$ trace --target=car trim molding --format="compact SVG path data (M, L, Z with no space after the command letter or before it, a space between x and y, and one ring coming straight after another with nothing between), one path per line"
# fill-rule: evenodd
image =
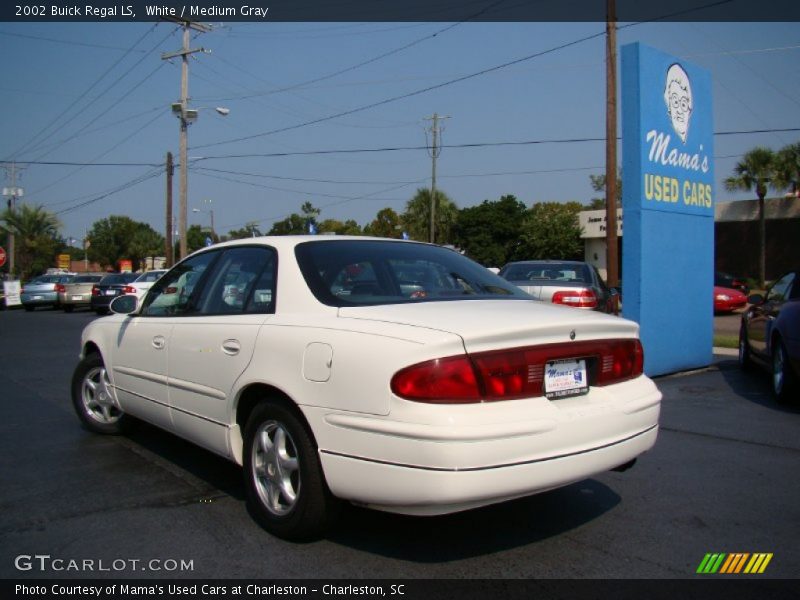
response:
M584 450L530 460L479 467L438 467L401 463L352 455L328 450L320 450L320 453L338 457L410 469L441 472L467 472L486 471L540 463L587 454L613 447L630 441L643 436L658 429L658 423L639 432L622 439L602 445L589 448Z
M150 397L147 397L115 384L114 388L115 392L120 391L150 402L171 410L177 412L226 428L231 428L230 424L218 421L180 408Z

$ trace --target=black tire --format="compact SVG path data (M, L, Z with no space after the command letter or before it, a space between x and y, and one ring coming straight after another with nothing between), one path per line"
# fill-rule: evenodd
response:
M110 384L101 355L94 353L88 355L80 361L75 370L72 378L71 391L73 406L83 426L92 432L104 434L118 434L122 433L126 425L128 418L113 402L113 392L107 388Z
M738 346L738 361L739 367L743 370L750 370L753 364L745 328L743 324L740 328Z
M796 398L797 392L798 394L796 377L789 362L789 358L781 338L777 338L773 341L772 348L772 391L779 403L788 403Z
M295 541L303 541L318 538L325 532L338 509L339 502L330 492L324 479L316 445L302 421L288 408L272 402L265 402L254 409L247 422L244 434L243 460L246 495L250 512L259 524L270 533L284 539Z
M74 305L70 304L64 304L63 307L64 312L69 313L73 312L74 308Z
M107 312L107 310L105 309L95 309L95 313L99 316L104 316Z

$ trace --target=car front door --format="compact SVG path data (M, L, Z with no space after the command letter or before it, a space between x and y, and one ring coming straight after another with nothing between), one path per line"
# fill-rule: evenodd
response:
M786 300L795 276L794 273L788 273L775 282L769 289L763 302L757 305L753 306L748 325L748 337L752 351L766 360L769 356L769 349L768 344L773 324Z
M121 407L124 411L165 428L173 429L169 407L168 372L169 342L176 318L186 310L191 290L187 288L186 281L193 278L197 280L219 253L202 254L188 259L175 266L147 296L140 311L126 320L117 337L113 361L113 376Z
M221 454L228 454L228 438L230 396L236 381L250 362L260 328L274 311L276 256L273 250L265 247L244 246L226 249L209 274L191 310L175 320L170 339L169 370L169 397L174 427L178 434Z

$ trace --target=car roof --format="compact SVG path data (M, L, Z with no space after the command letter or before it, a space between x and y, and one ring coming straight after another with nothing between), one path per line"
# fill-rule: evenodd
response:
M302 243L342 242L347 241L379 241L429 245L428 243L410 240L364 236L322 235L287 235L283 236L264 236L245 238L223 242L197 250L194 254L198 254L209 250L229 247L253 245L266 245L274 247L280 251L290 251L296 246Z

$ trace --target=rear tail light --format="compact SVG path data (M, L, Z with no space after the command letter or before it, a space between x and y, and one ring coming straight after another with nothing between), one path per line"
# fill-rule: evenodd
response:
M93 286L91 292L92 296L98 296L101 294L99 289L97 286Z
M123 294L136 294L137 292L136 288L132 286L127 285L122 289Z
M560 304L582 308L594 308L598 306L598 300L596 295L592 290L586 289L577 289L575 290L568 290L556 291L552 297L552 303Z
M65 293L66 290L64 285L59 283L55 284L55 292L60 293Z
M426 361L400 370L391 379L391 389L397 396L414 401L432 403L473 403L542 396L546 362L565 359L585 359L590 373L590 385L602 386L621 382L641 375L643 371L643 351L639 339L617 340L604 340L559 344L554 344L500 351L493 351Z

